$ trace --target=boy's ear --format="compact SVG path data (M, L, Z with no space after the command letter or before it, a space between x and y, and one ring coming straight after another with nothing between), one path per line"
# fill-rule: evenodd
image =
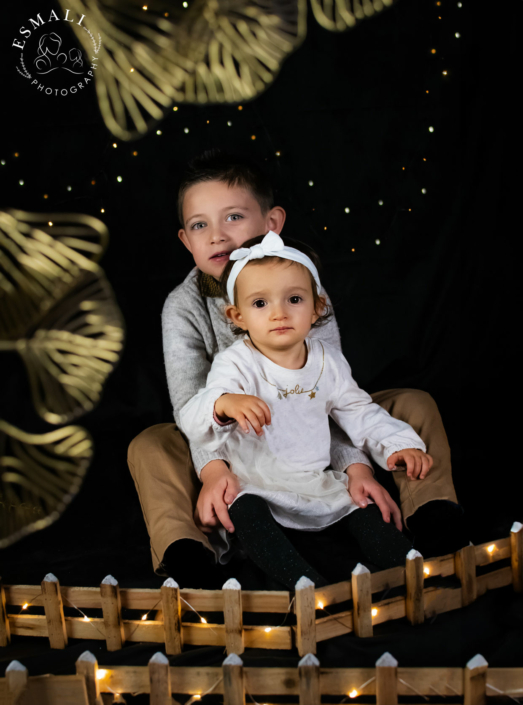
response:
M276 206L269 211L267 219L267 224L268 230L271 230L276 233L280 234L283 228L284 223L286 219L286 213L284 209L280 206Z
M230 304L225 307L225 314L228 319L235 325L243 330L247 330L246 324L244 323L243 318L239 310L236 306Z
M187 249L192 253L190 242L184 229L180 229L178 232L178 236L179 238Z

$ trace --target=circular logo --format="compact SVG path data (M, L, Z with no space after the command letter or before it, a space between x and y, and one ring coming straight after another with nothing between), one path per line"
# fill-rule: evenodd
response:
M60 18L53 9L47 17L47 13L37 13L36 18L29 18L24 26L19 28L19 37L15 38L12 45L19 53L16 69L21 76L29 81L30 86L35 90L45 95L63 97L80 93L87 87L94 78L101 46L101 36L95 38L86 25L86 15L74 16L68 8ZM86 52L77 45L76 36L69 27L74 23L89 35L93 50Z

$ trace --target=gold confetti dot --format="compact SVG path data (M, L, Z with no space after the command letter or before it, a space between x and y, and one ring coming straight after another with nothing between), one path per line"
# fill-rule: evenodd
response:
M243 110L243 106L239 105L238 108L239 111Z
M255 140L256 139L256 135L251 135L251 140Z
M96 183L97 182L93 179L91 182L91 185L95 185Z

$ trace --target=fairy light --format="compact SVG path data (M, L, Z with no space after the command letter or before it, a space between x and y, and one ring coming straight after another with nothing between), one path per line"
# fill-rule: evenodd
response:
M256 135L251 135L251 140L256 140Z
M281 154L278 150L275 154L277 155L275 156L279 156L277 157L281 156Z
M120 184L121 183L123 179L122 180L122 176L117 176L117 180Z
M105 213L105 209L102 208L100 212L103 213Z
M44 194L43 197L43 198L47 200L48 198L48 194Z
M205 618L201 617L200 620L201 618L201 623L207 624L207 620Z
M69 193L72 189L72 186L70 185L67 186L67 190Z
M376 239L375 242L376 245L380 245L381 243L382 242L378 239Z
M448 72L445 70L441 73L445 76L446 76Z
M22 186L24 185L24 181L23 180L19 180L19 185Z
M434 49L431 49L431 53L434 54L436 53L436 49L432 48Z
M91 180L91 185L95 185L96 184L96 180L92 179L94 180Z
M187 135L189 133L189 129L190 128L186 127L185 126L184 131Z
M424 188L422 188L421 191L422 194L426 194L427 192L428 191Z
M180 109L179 108L178 106L174 106L173 109L174 112L176 112Z
M487 548L487 550L490 554L491 553L495 550L496 546L493 544L491 545Z
M2 166L6 165L6 161L2 159L0 162L0 163Z
M14 154L14 157L18 157L19 155L18 151L17 153L16 151Z
M29 606L29 603L24 603L22 606L22 610L26 610Z
M117 143L114 143L112 144L113 148L117 148Z
M134 68L132 68L131 67L130 72L134 72Z
M432 133L434 132L434 128L433 126L429 126L428 131Z
M188 8L188 2L183 2L182 4L184 8Z
M347 207L343 210L345 210L345 213L349 213L350 212L350 208Z
M48 225L51 226L53 226L53 222L52 221L48 221Z
M148 7L149 6L145 5L141 8L145 11L147 11Z
M162 135L162 131L161 130L157 130L156 133L158 135Z
M108 671L105 669L97 669L96 674L97 681L98 680L102 680L107 675Z
M321 610L325 609L324 608L324 603L320 601L318 604L318 608Z
M263 630L267 633L271 632L272 630L272 628L271 627L267 627Z
M348 695L350 698L354 698L358 696L359 694L359 692L355 689L353 689Z
M242 111L243 110L243 106L241 105L239 105L238 108L239 111Z
M311 188L314 184L314 183L311 179L308 183L308 184Z
M456 38L460 38L461 36L459 32L456 32L455 35Z
M378 613L378 612L377 608L373 608L371 612L373 617L377 615Z
M137 156L138 154L138 152L137 151L133 151L133 156Z
M427 575L431 574L430 573L430 571L429 567L425 566L427 567L424 567L424 571L423 572Z
M147 619L148 615L148 613L144 614L141 618L142 621L145 621Z

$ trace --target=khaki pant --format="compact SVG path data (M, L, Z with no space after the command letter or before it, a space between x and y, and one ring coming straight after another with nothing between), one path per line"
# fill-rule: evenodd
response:
M192 539L200 542L214 553L207 536L195 526L193 516L201 484L195 472L187 443L174 423L165 423L150 427L138 435L129 446L128 461L141 504L150 539L154 570L158 571L165 551L170 544L181 539ZM394 417L410 424L426 444L428 452L434 460L433 466L424 480L410 480L406 475L406 471L394 471L392 475L399 492L401 512L406 525L409 517L422 505L430 500L445 499L458 503L452 479L450 449L439 411L433 398L426 392L414 389L392 389L372 394L372 399Z

